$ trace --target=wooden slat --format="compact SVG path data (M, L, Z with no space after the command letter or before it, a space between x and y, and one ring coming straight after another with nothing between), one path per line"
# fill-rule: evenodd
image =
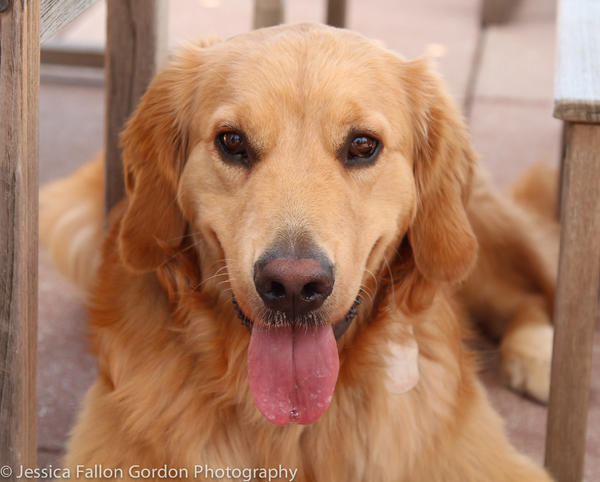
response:
M327 24L336 27L341 28L345 28L346 24L346 0L328 0L327 7Z
M11 0L9 8L0 15L0 291L0 466L10 466L14 473L5 480L16 480L18 466L36 467L36 365L37 331L38 177L39 65L40 0Z
M268 27L277 25L282 23L284 18L284 9L283 0L255 0L254 25L255 29Z
M127 119L136 107L140 98L156 73L158 66L166 56L167 0L107 0L107 42L105 59L106 75L106 125L105 130L106 178L105 205L107 213L124 196L124 181L119 136Z
M98 0L43 0L41 8L41 42L43 42L97 1Z
M567 149L563 175L562 221L559 272L554 323L555 327L554 346L546 448L546 465L559 482L582 482L583 476L592 351L600 264L600 125L588 124L568 124L566 133Z
M41 63L78 66L97 67L104 67L105 57L103 47L82 46L68 45L49 45L48 43L41 48Z
M573 122L600 122L600 1L594 0L560 0L558 19L559 30L558 41L558 57L555 84L555 101L554 116L563 120Z

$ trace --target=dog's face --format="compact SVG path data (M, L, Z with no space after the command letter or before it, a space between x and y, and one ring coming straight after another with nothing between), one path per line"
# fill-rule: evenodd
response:
M226 259L230 283L240 307L250 320L279 322L273 315L283 313L282 321L297 321L309 313L319 324L337 322L349 311L358 293L367 269L376 273L386 250L407 229L414 216L416 196L412 172L410 125L407 109L402 109L403 98L388 95L398 80L367 41L359 39L359 45L348 45L336 36L321 38L313 33L299 34L249 41L239 38L236 52L227 42L212 47L204 88L197 105L198 142L191 148L178 188L178 198L186 219L191 221L192 229L209 241L210 259ZM309 297L325 297L319 308L303 307L302 295L289 303L276 301L276 286L261 286L259 277L271 277L283 293L293 280L285 280L286 270L314 285ZM273 259L316 259L305 267L282 264L274 269L282 272L263 275ZM390 108L404 114L394 118L387 114ZM211 98L213 105L206 106L204 98Z
M331 399L338 366L334 335L343 333L362 285L394 261L400 240L408 234L416 267L430 281L458 281L465 277L474 263L476 244L462 206L468 195L473 159L460 118L424 61L407 62L358 35L321 26L298 25L253 32L204 48L188 48L154 81L124 134L124 158L130 202L121 230L121 248L124 261L135 269L148 272L169 261L168 248L177 247L186 233L192 233L199 249L204 281L232 290L244 320L253 325L248 361L250 382L256 404L266 417L276 423L311 423L322 414Z

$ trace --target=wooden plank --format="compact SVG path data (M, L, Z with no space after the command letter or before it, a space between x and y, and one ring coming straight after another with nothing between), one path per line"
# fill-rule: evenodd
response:
M78 66L97 67L104 67L105 57L103 47L80 46L72 45L49 45L48 43L41 47L41 63Z
M558 18L558 45L557 66L555 80L555 99L554 116L563 120L573 122L600 122L600 2L596 0L561 0L559 5Z
M560 260L554 323L555 329L546 450L546 465L558 482L579 482L583 480L585 447L593 337L600 266L600 170L600 126L591 124L567 124L567 150L564 168Z
M156 73L158 67L166 55L167 0L107 0L107 42L105 59L106 77L106 115L105 138L106 172L105 208L107 213L124 195L124 181L119 136L127 119L136 107L140 98Z
M11 0L7 10L0 14L0 198L0 310L0 466L9 466L14 472L5 480L15 480L19 466L35 468L37 443L36 436L37 415L36 384L37 317L38 196L39 61L40 29L40 0Z
M98 0L43 0L41 7L41 42L44 42L60 29L92 5Z
M336 27L341 28L345 28L346 24L346 0L328 0L327 7L327 24Z
M282 23L284 18L284 9L283 0L255 0L254 23L254 28L256 29L274 26Z

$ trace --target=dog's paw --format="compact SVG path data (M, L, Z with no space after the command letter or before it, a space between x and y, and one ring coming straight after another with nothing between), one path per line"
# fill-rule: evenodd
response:
M520 327L505 336L500 346L501 360L501 368L504 383L510 388L526 395L544 404L548 403L550 387L550 381L553 339L554 328L544 323L543 325L528 325Z

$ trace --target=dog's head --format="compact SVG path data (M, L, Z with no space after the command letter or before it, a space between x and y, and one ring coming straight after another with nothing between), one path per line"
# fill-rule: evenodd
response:
M203 289L232 289L242 319L253 326L248 356L249 378L255 401L261 412L276 424L316 421L330 402L337 375L338 361L334 332L339 336L352 317L360 289L397 258L400 244L409 246L408 252L420 277L430 283L459 281L467 276L476 258L476 242L465 213L474 159L461 117L427 60L406 61L355 33L322 26L300 24L256 31L205 47L186 47L151 84L123 135L128 205L119 235L122 260L137 271L151 271L165 265L186 236L192 237L202 265Z

